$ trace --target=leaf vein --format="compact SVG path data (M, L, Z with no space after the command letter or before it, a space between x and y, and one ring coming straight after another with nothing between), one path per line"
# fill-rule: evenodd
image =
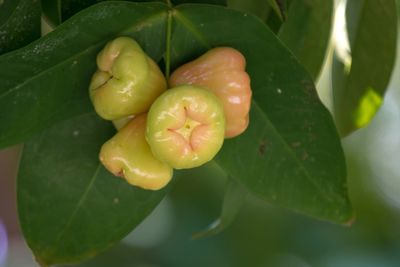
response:
M57 248L57 247L62 239L62 238L68 230L72 224L76 216L83 205L97 178L100 170L101 169L101 165L99 163L93 175L90 180L88 185L86 189L83 193L76 206L74 210L71 214L70 218L63 228L62 229L56 239L55 239L53 248Z
M315 187L322 198L326 199L328 202L332 202L334 200L328 195L323 193L321 186L313 179L308 171L301 162L297 155L291 150L289 145L285 139L280 135L278 130L268 117L263 111L257 102L253 99L253 106L260 110L262 115L265 119L265 120L269 125L272 130L273 130L275 135L280 139L282 144L283 144L284 148L288 153L295 161L299 168L311 185ZM195 25L180 12L177 11L173 13L177 16L176 17L187 29L191 33L200 41L201 41L203 45L209 48L211 47L207 40L203 37L201 32L196 29ZM225 172L234 177L235 176L225 170Z

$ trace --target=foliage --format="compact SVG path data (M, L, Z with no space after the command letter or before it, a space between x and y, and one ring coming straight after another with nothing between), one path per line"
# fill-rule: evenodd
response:
M334 89L333 93L335 116L340 134L344 136L359 128L366 126L370 121L382 103L382 99L389 82L394 64L396 51L397 27L397 13L395 0L384 1L366 0L348 1L346 12L346 17L351 54L351 61L349 62L336 56L332 71Z
M40 37L40 18L41 14L40 3L38 0L2 0L0 6L0 55L26 45Z
M160 1L106 1L88 0L79 2L72 0L42 1L42 11L56 30L35 41L40 25L36 11L27 16L23 12L40 9L38 1L4 1L0 10L0 42L0 53L9 52L0 57L0 148L25 142L18 180L18 206L21 226L25 237L37 260L42 266L80 262L96 255L113 245L140 224L174 185L200 175L228 180L220 220L195 236L204 237L218 233L231 224L247 196L319 219L341 224L350 224L354 217L347 190L345 157L336 128L344 135L367 124L371 120L379 105L375 109L359 107L371 90L382 99L393 67L396 41L397 21L395 2L390 0L389 6L372 0L349 1L347 15L352 61L350 69L336 59L333 63L333 87L336 127L331 115L319 99L314 84L317 79L328 51L334 9L332 0L270 1L175 1L164 3ZM253 92L249 129L239 137L226 140L222 149L212 162L196 169L175 172L174 181L168 188L155 192L138 189L111 175L99 164L98 155L101 144L114 134L112 126L96 117L88 95L88 87L91 75L96 69L95 56L108 41L119 36L129 36L135 39L152 59L164 68L166 75L181 65L197 57L211 48L221 46L235 47L245 55ZM375 103L374 96L368 95L368 105ZM374 17L382 18L379 25L374 25ZM361 117L364 123L357 124Z

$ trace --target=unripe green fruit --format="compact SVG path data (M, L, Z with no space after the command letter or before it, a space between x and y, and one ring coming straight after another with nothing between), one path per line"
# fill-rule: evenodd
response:
M97 60L98 70L94 73L89 88L90 96L96 111L102 118L109 120L115 120L130 115L134 115L146 112L157 97L166 90L167 86L164 76L157 65L151 58L147 56L136 42L130 38L126 37L120 37L108 43L98 55Z
M148 120L146 134L146 138L155 157L161 161L177 169L183 169L197 167L211 160L217 153L223 144L225 128L225 122L222 104L218 98L212 93L204 89L192 86L180 86L166 91L153 103L148 114Z
M252 93L250 86L250 79L245 70L246 61L242 54L238 51L232 48L227 47L213 48L198 58L188 63L183 65L174 71L170 79L170 85L175 86L187 84L190 85L200 86L211 91L219 97L223 103L225 115L226 123L225 137L229 138L234 137L242 133L247 128L249 121L249 113Z
M102 146L100 154L100 160L107 169L115 175L123 177L131 184L145 189L156 190L163 188L172 178L173 169L166 164L161 162L154 157L148 144L145 138L146 120L146 114L142 114L137 116L126 125L113 137Z

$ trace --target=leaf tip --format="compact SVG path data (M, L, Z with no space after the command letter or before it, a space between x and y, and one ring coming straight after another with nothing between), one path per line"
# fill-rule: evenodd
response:
M219 219L217 219L206 228L206 229L196 233L192 234L192 240L198 240L213 236L214 236L223 231L225 227L221 227L221 220Z
M350 227L356 222L357 217L355 213L352 213L351 217L346 221L342 224L345 226Z
M52 265L46 261L46 260L42 258L37 255L35 255L35 260L38 264L41 267L49 267Z

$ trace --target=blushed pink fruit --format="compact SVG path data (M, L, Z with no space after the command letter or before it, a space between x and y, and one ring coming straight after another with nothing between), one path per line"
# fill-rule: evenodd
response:
M170 78L170 84L172 87L185 84L199 86L210 90L220 98L223 104L226 122L225 137L229 138L234 137L242 133L247 128L249 121L249 113L251 102L252 91L251 91L249 75L245 71L246 61L243 55L235 49L228 47L218 47L210 50L198 58L188 63L183 65L174 71Z

